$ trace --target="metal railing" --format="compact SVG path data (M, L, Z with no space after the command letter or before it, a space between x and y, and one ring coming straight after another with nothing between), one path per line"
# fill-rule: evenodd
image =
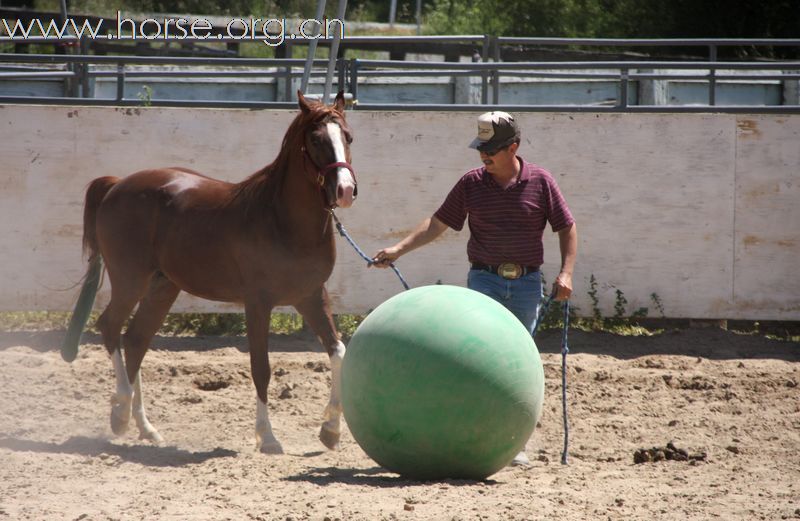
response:
M718 82L751 81L796 82L800 79L800 61L721 61L716 58L721 47L800 46L800 39L765 39L753 40L731 39L590 39L493 37L480 35L460 36L394 37L348 37L341 41L344 48L354 48L360 45L380 45L391 46L457 45L459 54L465 55L474 47L476 61L417 61L338 58L336 68L339 89L348 91L357 103L359 86L365 78L390 77L475 77L480 78L480 104L395 104L359 103L356 108L403 110L479 110L487 106L512 108L516 110L704 112L800 112L800 102L780 105L717 105ZM284 84L285 101L149 100L150 105L192 106L281 107L295 106L290 96L307 60L287 58L228 58L149 56L100 56L84 54L7 54L0 54L0 67L14 65L15 69L0 73L0 80L39 79L62 79L71 86L66 97L0 96L0 103L48 103L138 105L142 100L125 97L125 85L128 78L203 77L212 78L227 77L272 78ZM502 78L526 78L611 81L617 84L617 98L613 104L529 105L511 105L502 103ZM632 55L623 60L500 61L508 47L529 49L549 46L562 48L591 47L698 47L708 49L708 59L676 60L637 59ZM707 83L707 104L688 106L631 104L631 84L646 81L693 80ZM91 97L90 79L113 76L117 79L116 97L103 99ZM312 76L323 76L328 60L313 60ZM87 47L79 39L66 37L62 43ZM240 38L222 37L212 43L242 42ZM163 70L166 65L180 66L181 70ZM45 39L30 38L27 43L43 43ZM292 40L292 45L302 45L308 41ZM320 38L319 44L328 45L329 41ZM186 67L204 67L192 71Z

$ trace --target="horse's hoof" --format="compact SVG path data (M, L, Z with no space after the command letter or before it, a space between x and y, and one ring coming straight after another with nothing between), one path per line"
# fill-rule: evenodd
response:
M126 433L128 429L131 416L131 404L130 400L121 400L117 395L112 395L111 400L111 407L110 422L112 430L115 435L121 435Z
M531 467L531 463L525 452L521 450L514 458L509 465L510 466L527 467Z
M264 454L285 454L281 445L276 439L272 441L264 442L260 447L260 452Z
M163 444L164 440L160 433L155 430L150 430L152 431L140 432L139 439L149 441L154 444L159 445Z
M339 450L340 446L340 433L332 430L323 425L320 431L319 438L322 443L330 450Z
M120 436L124 434L128 431L129 425L129 420L124 420L114 413L116 412L112 410L110 417L110 422L112 431L115 435Z

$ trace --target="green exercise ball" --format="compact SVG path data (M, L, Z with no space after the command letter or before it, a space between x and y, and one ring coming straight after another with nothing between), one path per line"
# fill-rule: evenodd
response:
M507 465L524 446L540 417L544 392L544 375L539 353L530 334L512 313L490 298L472 290L453 286L437 285L412 289L392 297L370 313L357 329L348 346L342 369L342 402L345 419L353 436L365 452L381 466L407 477L424 480L449 478L484 479Z

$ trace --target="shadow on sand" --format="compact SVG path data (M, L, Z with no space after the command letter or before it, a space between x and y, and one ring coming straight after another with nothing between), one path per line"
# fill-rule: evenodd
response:
M384 468L378 466L364 469L327 467L310 469L292 476L288 476L283 480L293 482L306 482L321 486L336 484L344 484L380 488L403 487L425 483L442 483L454 486L492 486L500 483L489 479L485 480L447 479L440 480L422 481L406 478L393 473Z
M115 456L124 461L152 467L179 467L196 464L200 464L212 459L234 457L239 453L227 449L217 448L210 451L191 452L176 447L143 445L129 446L115 444L106 439L81 436L74 436L61 443L45 442L14 438L0 438L0 447L19 452L29 452L63 454L72 454L92 457Z
M244 353L248 352L247 338L243 336L187 336L183 337L157 336L153 339L151 349L176 352L187 351L210 351L215 349L232 347ZM25 331L5 332L0 330L0 350L15 346L26 346L39 352L54 351L59 350L66 332L62 330L53 330L35 332ZM313 335L305 332L289 335L269 334L270 352L323 352L322 347ZM81 344L103 344L101 336L97 334L87 332L82 335Z

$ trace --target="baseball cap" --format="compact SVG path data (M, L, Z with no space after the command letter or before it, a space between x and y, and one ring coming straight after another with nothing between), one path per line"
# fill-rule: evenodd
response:
M481 151L489 151L509 145L520 137L520 131L513 116L505 112L499 111L492 111L482 114L478 119L478 135L469 145L469 147Z

